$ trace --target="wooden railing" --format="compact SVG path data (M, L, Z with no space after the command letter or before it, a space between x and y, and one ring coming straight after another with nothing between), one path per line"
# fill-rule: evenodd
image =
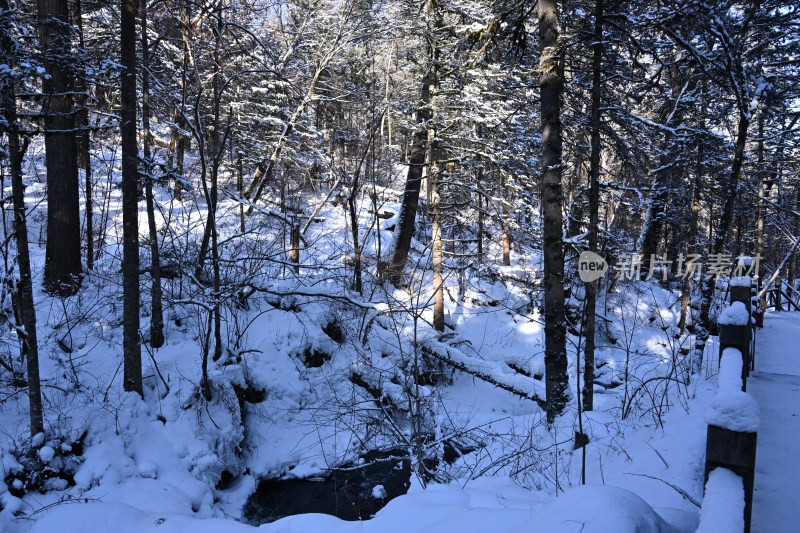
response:
M747 379L754 364L755 354L755 323L752 316L758 307L755 301L755 288L750 286L736 286L732 284L730 291L731 305L739 301L747 311L747 321L720 320L719 355L720 365L719 392L709 406L706 416L708 422L705 467L705 493L699 531L712 531L715 520L713 507L720 506L720 500L735 497L735 491L731 497L730 485L719 480L734 479L734 475L740 479L743 492L743 507L741 496L731 500L725 508L741 506L741 519L735 529L749 533L752 509L757 439L758 407L754 400L746 392ZM741 411L732 417L721 416L717 413L728 413L733 405Z
M774 309L779 311L783 310L793 311L800 311L800 292L786 282L780 281L779 284L768 289L765 293L766 309ZM784 304L786 306L784 310Z

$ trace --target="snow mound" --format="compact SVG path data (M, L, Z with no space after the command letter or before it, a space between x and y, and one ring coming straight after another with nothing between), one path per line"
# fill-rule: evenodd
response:
M534 531L553 533L605 533L609 532L624 533L671 533L676 531L640 497L635 493L621 488L605 485L587 485L573 488L561 495L554 501L546 506L542 512L536 515L527 523L514 531L518 533L528 533Z
M55 453L54 449L50 446L44 446L38 451L38 455L41 461L46 464L50 463L54 457Z
M700 524L696 533L729 533L742 532L744 528L744 491L742 479L731 471L724 468L716 468L710 473L700 514Z
M705 420L707 424L738 432L757 432L760 421L760 411L758 403L747 393L740 390L720 390L710 403L705 413Z
M718 325L743 326L748 324L750 318L744 303L740 302L733 302L730 306L725 309L720 315L718 319Z

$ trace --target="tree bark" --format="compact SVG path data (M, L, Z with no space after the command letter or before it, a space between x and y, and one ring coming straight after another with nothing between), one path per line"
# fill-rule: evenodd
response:
M558 2L554 0L539 0L538 7L540 51L540 77L542 145L542 187L544 278L545 349L547 419L551 424L565 407L568 399L564 278L563 232L562 202L563 198L562 181L562 139L560 113L564 79L558 42L560 25L559 21Z
M141 351L139 333L140 320L139 315L140 296L139 283L138 212L138 158L136 106L136 26L138 7L138 0L122 0L121 9L121 92L122 102L121 117L123 246L123 321L124 389L143 395L142 382Z
M702 141L698 142L697 152L697 162L695 166L695 173L692 193L691 210L689 214L689 224L687 240L687 253L694 253L697 242L699 227L699 220L701 213L701 202L703 162L705 157L704 145ZM685 332L689 318L690 308L692 275L686 275L682 283L679 324L678 325L680 335Z
M149 80L150 72L149 41L147 33L147 0L142 0L141 15L142 82L142 114L144 134L143 145L143 153L146 171L145 178L145 192L149 234L151 258L150 272L152 280L151 293L150 345L155 349L162 347L165 341L163 329L164 328L160 266L159 238L156 225L153 189L153 164L151 156L150 107Z
M93 207L92 196L93 187L92 182L92 170L90 152L90 146L91 142L88 104L88 89L85 78L85 69L81 68L75 78L75 90L77 97L76 129L78 128L76 139L77 160L78 164L84 171L85 203L86 243L87 248L86 257L86 266L89 271L93 270L94 258ZM85 50L83 32L81 0L74 0L74 8L72 17L77 30L79 50Z
M12 77L2 77L0 81L4 81L0 95L0 106L6 123L2 127L7 134L14 213L14 222L19 278L17 285L24 333L21 337L21 352L26 356L30 429L31 438L44 431L43 420L43 411L39 370L39 358L36 319L33 295L23 182L22 163L25 148L21 144L18 131L14 85ZM11 55L14 44L4 29L0 29L0 62L13 66ZM0 0L0 22L10 14L8 0ZM3 28L10 27L4 23Z
M414 132L409 152L408 169L396 233L397 237L390 262L385 267L389 281L396 287L401 284L413 237L421 187L428 148L430 122L432 118L433 95L438 85L438 78L436 70L436 59L438 55L438 48L435 42L434 31L441 23L436 0L429 0L428 5L428 55L427 70L423 77L420 97L416 110L417 127Z
M506 188L505 177L501 179L502 197L502 266L510 266L510 254L512 246L509 211L508 189Z
M43 79L42 86L44 95L43 106L47 176L47 197L48 207L46 252L44 278L45 288L50 293L65 296L75 294L80 288L82 275L81 262L78 169L76 145L75 114L73 103L74 73L72 68L75 64L70 41L70 20L67 0L37 0L39 46L44 54L43 65L49 76Z
M443 275L442 230L441 213L440 173L435 161L431 161L429 174L431 187L431 220L432 226L431 239L433 281L433 296L434 300L433 315L433 326L438 332L443 332L445 327L444 316Z
M727 235L733 219L735 202L736 202L738 185L744 158L744 151L747 139L747 132L750 121L750 116L740 110L734 156L731 170L725 188L725 200L723 209L718 218L718 223L710 255L717 255L723 252ZM705 276L702 283L701 296L700 320L701 327L696 339L695 352L695 371L699 372L702 367L704 348L710 334L710 312L715 286L715 279L711 276Z
M598 253L599 197L599 183L601 152L601 139L600 134L601 114L603 37L603 17L604 9L603 0L595 0L593 51L592 96L590 124L591 132L590 136L589 201L589 216L588 239L589 250ZM596 305L599 280L588 283L586 290L585 332L586 340L584 351L584 381L582 393L582 406L585 411L592 411L595 363L595 323Z

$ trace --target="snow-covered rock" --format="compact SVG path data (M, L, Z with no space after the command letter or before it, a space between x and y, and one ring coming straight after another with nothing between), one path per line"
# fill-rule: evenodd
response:
M54 449L50 446L44 446L38 450L38 455L41 461L46 464L50 462L53 458L55 454Z

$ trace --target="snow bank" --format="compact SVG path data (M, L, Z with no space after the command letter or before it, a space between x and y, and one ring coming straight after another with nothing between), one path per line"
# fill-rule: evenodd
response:
M730 283L730 287L751 287L752 283L750 276L743 276L739 277L735 277L731 278Z
M700 524L696 533L735 533L744 531L744 489L742 479L731 471L724 468L717 468L710 473L700 514Z
M757 402L747 393L740 390L726 391L720 390L709 405L705 413L705 420L707 424L738 432L757 432L760 422L760 410Z
M559 496L542 511L521 527L512 531L519 533L527 533L538 531L553 533L571 533L579 531L583 533L632 532L667 533L675 530L638 495L628 490L607 485L587 485L572 488Z
M324 514L306 514L291 516L257 528L234 521L211 518L200 519L195 515L148 511L123 503L65 503L46 510L34 517L35 522L26 533L84 533L88 531L100 533L312 533L405 533L422 531L453 532L492 531L498 533L513 531L524 533L538 532L561 533L582 531L586 533L632 532L673 533L678 530L671 526L638 495L628 490L606 485L591 485L575 487L555 498L521 488L508 478L488 477L473 481L464 489L456 483L445 485L432 484L424 491L412 492L394 499L371 520L349 522Z
M718 324L721 325L740 326L747 325L750 317L743 302L733 302L730 306L725 309L720 315L718 319Z
M719 391L740 391L742 388L742 376L743 358L739 349L735 348L727 348L723 350L720 362L720 366L718 378L718 385Z

